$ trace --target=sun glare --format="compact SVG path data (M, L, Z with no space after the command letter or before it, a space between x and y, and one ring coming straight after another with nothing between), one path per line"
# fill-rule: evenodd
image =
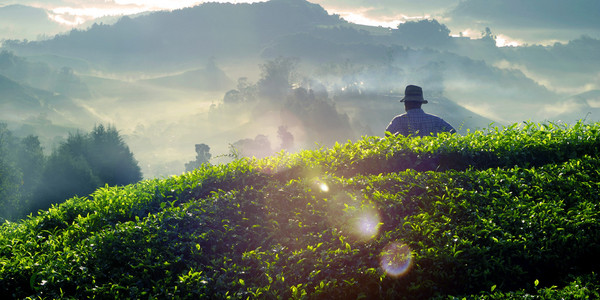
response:
M166 0L114 0L115 4L120 5L125 5L123 6L131 5L140 7L144 7L150 10L165 9L176 9L186 7L194 6L201 3L206 1L188 0L170 0L164 1Z
M374 237L378 234L380 225L381 225L379 216L377 212L373 210L366 210L361 212L359 216L355 219L355 234L361 238L362 240L366 240L370 239Z
M76 26L95 19L106 16L113 16L133 14L143 12L144 10L140 8L99 8L95 7L85 8L59 7L51 10L49 17L56 22L62 24L70 26Z
M521 45L522 43L518 41L514 40L512 40L508 37L504 35L501 34L496 36L496 46L499 47L517 47Z
M379 26L389 28L396 28L401 21L399 20L387 20L389 21L371 19L360 13L352 12L345 12L329 10L331 11L329 12L340 15L340 17L349 22L362 25L373 26Z
M322 192L328 192L329 190L329 186L325 183L321 182L317 182L317 184L319 188Z
M52 14L54 15L49 15L49 18L54 21L60 24L70 26L75 26L80 25L93 18L85 18L81 16L64 15L56 14Z

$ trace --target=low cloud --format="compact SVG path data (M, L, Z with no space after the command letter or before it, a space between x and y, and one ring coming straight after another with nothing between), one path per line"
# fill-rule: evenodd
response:
M70 26L77 26L96 19L107 16L116 16L137 14L149 11L169 10L173 10L197 5L208 1L186 0L78 0L64 1L60 0L40 2L33 0L26 0L24 1L7 1L4 5L18 4L46 9L49 15L49 18L58 23ZM238 2L257 2L255 1L235 1ZM213 1L216 2L231 2L229 1Z
M452 10L448 11L445 15L451 22L447 24L456 29L474 25L480 28L490 27L495 32L504 34L519 39L526 40L531 43L548 45L558 41L564 42L578 37L583 34L595 37L600 37L600 18L597 17L600 10L600 2L596 0L583 0L575 2L567 0L532 0L528 1L514 0L492 0L486 1L466 0L461 2Z
M383 19L401 15L411 16L420 15L440 15L444 12L449 10L456 6L459 2L458 0L439 0L421 1L417 2L408 0L385 0L375 1L353 0L315 0L310 2L319 4L328 10L331 9L341 11L341 10L350 11L363 11L366 17Z
M519 28L523 27L544 28L600 28L600 20L598 17L598 11L600 11L600 3L596 0L582 0L575 2L567 0L532 0L528 1L516 0L491 0L485 1L467 0L460 3L450 14L457 19L461 19L465 21L476 20L494 25L515 27Z
M409 21L415 21L423 19L442 19L443 13L453 8L459 1L438 0L423 2L418 2L403 0L388 0L368 2L360 0L313 0L312 2L320 5L330 13L339 15L346 20L350 22L364 25L394 28L399 24Z
M456 0L449 1L441 0L430 1L386 0L369 2L361 0L314 0L313 2L321 5L331 13L336 13L349 21L369 25L378 25L386 27L396 27L399 23L420 18L435 19L447 25L454 35L469 29L479 32L488 27L506 41L500 45L515 45L524 43L549 45L558 42L564 42L577 38L583 34L598 38L600 37L600 19L596 16L600 8L600 2L596 0L583 0L575 2L567 0L533 0L529 1L515 0L491 0L487 1L471 0L460 1Z

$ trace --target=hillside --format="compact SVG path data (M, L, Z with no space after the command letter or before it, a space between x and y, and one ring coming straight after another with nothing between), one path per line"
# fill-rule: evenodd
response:
M12 121L22 123L29 118L36 118L40 116L62 119L64 124L76 116L82 119L89 116L82 109L74 106L72 99L63 95L58 94L19 83L0 74L0 120L5 121Z
M40 101L38 100L34 90L24 87L4 76L0 74L0 103L4 109L8 108L28 110L35 109L40 106ZM8 104L8 107L3 107Z
M264 160L238 159L226 165L204 166L192 172L164 179L147 180L134 185L101 188L88 197L77 197L18 223L4 223L0 228L0 293L17 298L73 298L296 299L445 299L449 296L488 299L523 298L592 298L600 296L598 281L600 226L598 210L600 182L600 123L567 125L525 123L499 129L472 132L466 135L442 135L437 138L374 137L325 149L278 155Z
M149 70L186 66L205 61L208 57L215 56L221 59L254 56L273 39L286 34L305 31L320 26L344 24L337 16L331 16L320 6L306 1L286 0L275 0L251 4L205 3L195 7L171 11L156 12L146 15L130 17L126 16L114 24L95 24L86 30L74 30L66 34L57 36L50 40L29 42L7 41L5 47L21 54L47 54L77 58L93 62L96 66L112 70Z
M67 96L54 92L30 86L25 83L21 83L2 75L4 71L0 65L0 122L5 122L17 129L13 130L23 136L31 134L36 135L41 135L43 140L51 140L58 136L66 136L67 132L75 130L77 124L81 124L84 122L93 122L93 117L85 108L80 106L74 100Z
M228 153L230 144L266 135L273 146L279 145L276 128L286 125L295 138L294 149L313 149L317 143L329 146L335 142L367 135L381 134L393 116L402 113L403 107L396 100L384 99L380 95L402 95L405 85L412 84L422 86L430 102L424 110L444 118L463 133L493 124L504 125L525 120L536 122L559 120L567 122L583 119L592 122L600 121L598 102L569 101L573 96L596 87L598 40L583 37L566 44L497 48L492 31L480 39L450 36L445 25L427 20L407 23L395 30L351 24L327 12L322 6L303 0L273 0L249 4L206 3L193 7L126 17L115 23L98 23L86 29L79 29L42 41L8 41L4 43L0 74L18 83L67 97L58 115L49 113L47 118L52 124L84 130L98 123L110 123L119 126L140 163L146 178L179 174L193 157L195 143L208 144L215 155ZM227 93L243 90L250 95L268 71L265 67L284 58L294 61L296 67L276 75L282 88L290 93L264 105L243 104L225 107ZM296 87L326 91L322 98L336 115L348 115L348 122L337 122L337 129L325 124L330 118L318 118L307 102L298 102L297 115L292 119L286 114L288 99ZM0 121L7 121L13 129L23 126L22 122L0 115ZM28 132L42 136L45 128L41 126L30 126ZM321 134L331 129L345 134ZM45 149L52 149L52 144L44 143ZM263 102L261 97L249 97ZM212 60L214 68L207 66Z
M189 88L209 91L214 90L218 91L225 90L234 85L232 80L220 69L213 63L209 63L205 68L192 70L173 75L163 76L156 78L140 80L142 82L150 84L154 86L163 86L180 89L189 89Z
M29 86L47 91L51 94L58 93L70 97L84 99L88 99L91 97L89 88L80 79L71 68L66 67L54 68L45 63L40 62L36 62L17 56L3 49L0 53L0 74L23 85Z

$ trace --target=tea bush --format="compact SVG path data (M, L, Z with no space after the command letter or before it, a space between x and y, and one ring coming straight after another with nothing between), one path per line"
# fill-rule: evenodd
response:
M559 125L526 123L499 129L480 130L463 136L367 138L326 149L281 154L263 160L241 159L225 165L203 165L197 170L170 178L150 180L122 187L103 187L87 197L74 198L19 223L4 223L0 228L0 292L13 298L50 299L63 298L296 299L420 299L595 298L600 294L597 275L600 265L600 212L600 165L598 124Z

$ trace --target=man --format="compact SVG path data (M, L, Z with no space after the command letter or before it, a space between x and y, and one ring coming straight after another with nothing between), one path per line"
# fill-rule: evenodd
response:
M417 136L427 136L433 134L437 134L441 132L446 132L455 133L456 131L451 125L442 119L434 115L428 114L421 109L421 105L429 102L423 98L422 88L414 85L408 85L405 90L405 96L399 101L404 102L406 113L395 117L386 128L386 132L389 132L393 134L400 134L406 136L410 135Z

